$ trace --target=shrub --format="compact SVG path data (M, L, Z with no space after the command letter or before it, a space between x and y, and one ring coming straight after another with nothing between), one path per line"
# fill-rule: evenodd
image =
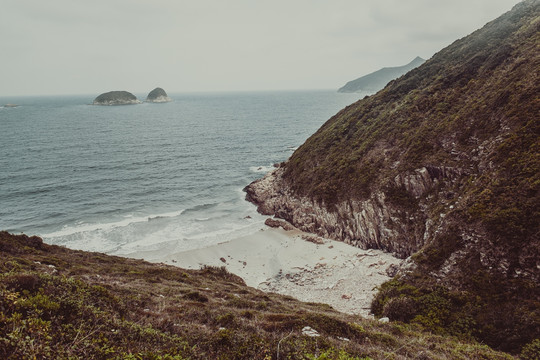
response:
M25 291L32 292L36 291L40 284L40 277L34 274L29 274L23 273L21 274L17 274L8 276L3 279L3 281L8 289L15 291L21 292Z
M535 339L534 341L530 343L523 347L522 351L520 356L522 360L536 360L540 359L540 339Z
M409 297L403 296L401 297L392 298L384 305L383 309L382 314L388 318L393 321L397 321L408 322L413 318L416 313L416 302Z
M208 297L207 297L203 294L197 291L191 291L184 295L184 298L194 301L201 302L208 302Z

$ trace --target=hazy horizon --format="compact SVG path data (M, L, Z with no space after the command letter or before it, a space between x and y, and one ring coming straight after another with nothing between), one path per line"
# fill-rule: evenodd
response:
M519 0L487 0L446 2L429 0L412 0L406 3L396 0L382 2L373 0L340 0L331 2L300 0L292 2L278 1L266 2L201 0L196 2L164 0L149 2L138 0L97 1L90 4L63 0L55 0L45 3L35 0L5 1L0 18L0 30L3 36L2 81L0 85L0 96L79 95L94 95L113 90L125 90L137 94L147 93L158 85L170 93L319 90L337 89L349 81L381 68L407 64L417 56L427 59L454 41L467 35L512 8Z

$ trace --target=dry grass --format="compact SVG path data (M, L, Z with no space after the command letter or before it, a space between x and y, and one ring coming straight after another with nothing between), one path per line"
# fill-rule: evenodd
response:
M1 269L0 282L0 358L12 359L86 358L93 359L129 358L138 359L276 359L279 343L280 359L352 359L361 358L384 359L475 359L505 359L511 357L477 344L462 343L456 340L423 333L419 328L397 324L384 324L336 312L327 305L301 302L289 297L262 292L246 286L243 280L221 268L209 267L196 271L159 264L67 249L43 244L40 239L0 232ZM315 328L322 335L313 339L301 334L304 326Z

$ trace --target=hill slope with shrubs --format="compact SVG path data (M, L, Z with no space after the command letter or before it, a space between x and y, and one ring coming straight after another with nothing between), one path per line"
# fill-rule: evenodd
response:
M497 19L440 51L422 65L388 84L383 90L344 109L329 120L276 170L247 188L248 199L258 204L261 212L283 218L299 228L365 248L383 249L403 258L411 256L414 264L397 279L383 287L373 309L376 314L421 324L439 333L461 334L466 333L499 349L516 352L540 336L540 80L540 0L525 0Z
M74 250L44 244L40 238L0 232L0 359L284 359L511 359L509 355L496 352L484 345L424 333L419 326L385 324L336 312L327 305L300 302L289 297L262 292L246 286L243 280L221 268L206 267L200 270L185 270L177 267ZM318 338L304 335L302 331L307 325L319 332Z

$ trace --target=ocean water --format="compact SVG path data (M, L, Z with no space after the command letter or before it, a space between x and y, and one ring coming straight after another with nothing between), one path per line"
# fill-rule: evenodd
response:
M94 96L0 98L0 104L17 103L18 107L0 107L0 230L42 236L46 242L72 248L127 256L134 252L147 252L150 259L152 252L161 250L180 251L204 247L256 232L263 227L264 217L257 213L254 206L245 201L244 187L270 170L273 164L283 161L330 117L342 108L358 99L359 94L339 94L333 91L172 94L173 102L162 104L145 103L138 105L105 107L88 105Z

